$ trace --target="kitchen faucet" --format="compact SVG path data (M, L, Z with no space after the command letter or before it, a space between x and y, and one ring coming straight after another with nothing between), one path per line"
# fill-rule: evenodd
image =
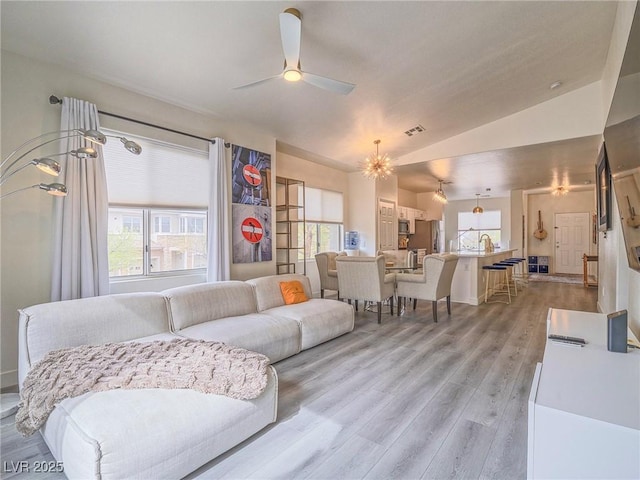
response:
M486 234L482 234L479 240L481 242L485 241L484 242L484 247L485 253L489 253L494 251L494 245L489 235L485 233Z

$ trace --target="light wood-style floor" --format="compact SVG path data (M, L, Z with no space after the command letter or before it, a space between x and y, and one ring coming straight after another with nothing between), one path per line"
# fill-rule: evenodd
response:
M597 291L578 285L536 282L515 298L511 305L492 304L476 307L452 303L452 315L448 318L444 302L440 303L438 324L432 322L430 302L418 302L418 310L405 313L400 317L384 315L382 325L376 324L376 313L358 312L353 332L275 364L279 377L278 421L192 474L188 478L373 479L470 479L477 478L524 479L526 475L527 401L536 363L541 361L545 340L545 321L549 307L596 312ZM1 422L2 462L26 460L30 462L52 458L39 434L24 440L14 429L14 416ZM34 474L15 475L3 473L1 478L36 478Z

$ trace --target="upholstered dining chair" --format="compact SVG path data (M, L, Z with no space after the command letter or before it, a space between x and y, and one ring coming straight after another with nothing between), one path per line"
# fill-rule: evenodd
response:
M376 254L384 256L387 263L395 267L402 266L407 266L407 267L411 265L411 259L413 252L406 250L378 250Z
M340 256L336 258L336 263L341 297L350 300L359 300L377 302L378 323L381 324L382 301L390 300L390 312L393 316L395 277L395 273L385 274L385 258L382 254L376 257L346 256Z
M437 322L437 303L439 299L446 297L448 314L451 315L451 301L450 301L452 278L458 261L458 256L453 254L439 254L435 255L428 255L423 258L423 268L422 273L415 274L403 273L396 274L396 290L398 298L398 307L402 298L410 298L414 299L414 311L416 307L416 299L432 300L432 309L434 322ZM400 314L399 307L398 309L398 315Z
M338 299L340 296L338 278L336 267L336 258L339 256L346 256L346 253L342 252L334 252L329 251L325 252L321 252L315 255L315 258L319 274L320 282L320 288L321 298L324 298L324 290L332 290L338 292Z

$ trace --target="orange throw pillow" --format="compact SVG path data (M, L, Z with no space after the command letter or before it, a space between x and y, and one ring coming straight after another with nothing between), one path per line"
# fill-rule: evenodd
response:
M301 282L297 280L286 282L280 282L280 287L284 301L286 305L295 304L304 302L308 300Z

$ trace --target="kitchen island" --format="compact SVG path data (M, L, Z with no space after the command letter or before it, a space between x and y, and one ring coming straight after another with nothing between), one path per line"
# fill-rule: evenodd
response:
M494 252L474 251L467 251L451 252L458 255L459 259L453 276L451 292L451 301L461 303L465 303L471 305L479 305L484 302L485 282L485 273L481 267L492 264L513 256L516 249L498 249Z

